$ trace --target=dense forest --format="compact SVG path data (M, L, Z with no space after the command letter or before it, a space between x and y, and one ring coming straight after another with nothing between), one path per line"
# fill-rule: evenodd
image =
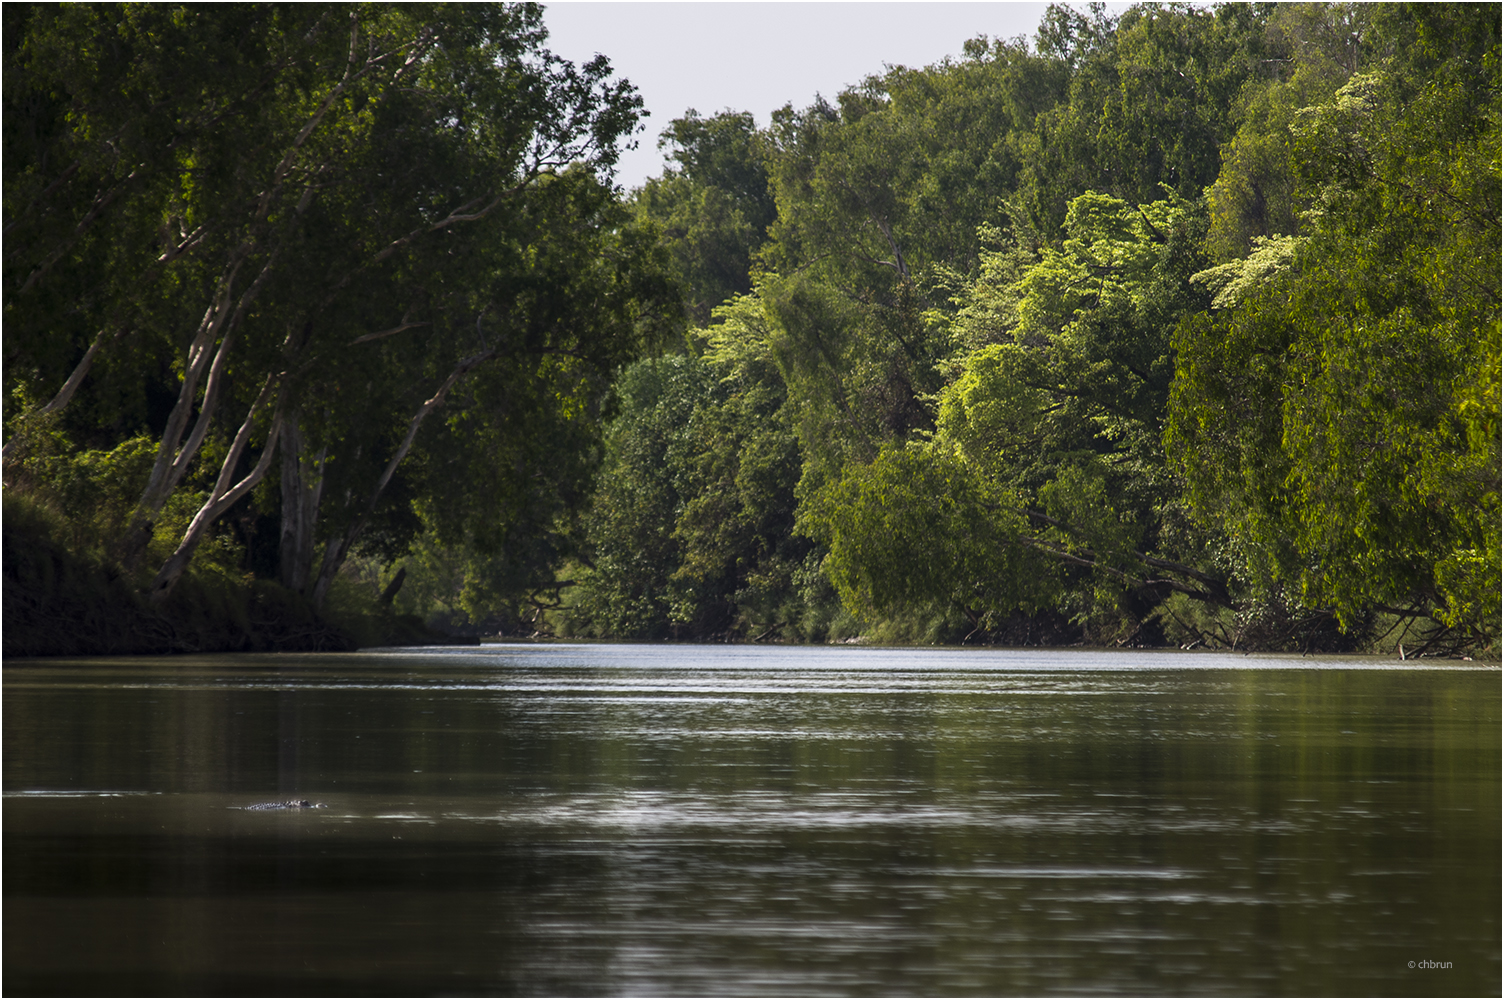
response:
M1101 4L1050 7L1033 39L975 37L954 61L878 73L829 100L775 110L766 129L748 111L684 112L658 134L672 165L635 191L614 185L613 164L646 110L604 57L576 67L547 51L546 12L535 5L4 6L4 344L5 652L341 647L451 633L714 640L1214 647L1497 656L1500 627L1500 7L1492 4L1146 4L1110 16Z

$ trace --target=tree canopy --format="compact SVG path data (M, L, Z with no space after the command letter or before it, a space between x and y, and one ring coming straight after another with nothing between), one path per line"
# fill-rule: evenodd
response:
M919 69L895 66L828 100L782 109L742 157L760 157L777 213L766 233L742 244L754 257L737 324L708 322L720 341L747 336L776 362L801 457L797 521L851 617L885 637L1205 644L1344 650L1400 636L1415 650L1489 646L1499 634L1499 10L1485 6L1144 4L1110 17L1103 6L1049 8L1034 41L971 39L962 58ZM701 403L677 396L688 427L718 391L706 382ZM695 491L674 501L685 512L711 501ZM664 229L676 253L693 253L680 231Z
M598 636L1215 646L1454 653L1494 649L1500 633L1500 12L1490 5L1142 3L1125 8L1050 6L1033 39L966 39L959 55L925 67L890 66L829 98L777 109L763 129L748 110L684 111L658 133L670 167L632 193L614 188L610 171L645 109L603 57L576 67L547 52L543 10L530 4L5 8L5 484L55 508L156 602L193 566L279 582L321 607L341 579L444 623Z
M74 444L130 449L135 504L112 512L115 559L161 566L148 590L163 601L203 540L235 509L257 565L319 604L354 546L396 555L423 525L495 551L524 524L529 542L512 550L545 583L563 540L541 545L586 487L597 418L612 369L677 320L658 251L625 211L610 182L615 156L641 116L641 100L601 57L579 68L547 52L541 8L528 4L181 8L130 5L7 9L5 103L7 470L51 480Z

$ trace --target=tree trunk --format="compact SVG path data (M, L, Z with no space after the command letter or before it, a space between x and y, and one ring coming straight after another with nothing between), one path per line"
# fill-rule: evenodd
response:
M279 576L284 586L298 593L306 592L313 565L317 516L324 483L324 469L327 447L311 457L307 452L307 444L301 432L300 412L294 411L283 420L281 439L281 531L279 547Z
M113 340L123 334L126 328L122 327L107 339L107 330L101 330L95 339L62 387L52 400L32 414L27 415L26 419L40 418L62 410L69 404L83 380L87 375L98 352L109 340ZM12 454L12 442L7 442L0 450L0 461L10 460Z
M208 430L217 403L218 389L230 346L229 330L219 342L219 350L211 352L230 315L230 288L239 265L237 261L228 268L214 301L206 311L189 349L178 398L163 433L153 468L129 525L117 545L117 558L128 566L136 565L150 541L153 525L162 508L181 480ZM181 442L193 410L199 382L207 368L211 372L196 424L186 444Z
M206 313L190 349L188 365L178 399L165 430L154 467L130 526L121 539L121 562L130 568L138 563L150 541L152 525L171 494L176 490L207 434L217 408L231 346L243 316L260 294L285 244L289 226L253 280L230 309L234 277L255 247L255 239L248 238L232 253L214 303ZM178 444L193 408L198 381L217 337L219 342L211 364L197 418L186 442ZM300 214L307 206L310 192L306 192L294 215Z
M271 466L281 428L280 405L274 413L267 441L256 467L244 479L231 485L235 469L245 451L259 411L277 385L279 376L269 376L258 398L252 405L222 465L220 474L208 499L196 514L175 551L164 564L149 588L148 595L153 604L162 604L187 568L193 553L207 528L264 478Z
M403 567L398 569L396 574L381 594L378 600L381 606L390 607L405 580L407 570Z
M334 578L361 532L397 468L408 453L424 420L435 409L442 404L449 390L473 368L497 354L497 348L491 348L461 361L440 386L432 397L423 404L412 419L403 441L390 459L363 510L342 537L335 538L328 543L318 577L314 583L310 597L315 609L321 608Z

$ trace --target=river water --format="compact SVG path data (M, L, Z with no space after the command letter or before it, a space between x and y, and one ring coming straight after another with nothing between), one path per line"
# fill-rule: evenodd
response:
M4 993L26 994L952 995L956 994L1499 995L1501 984L1501 676L1498 668L1202 654L632 645L502 645L352 654L7 662L3 670ZM246 810L249 805L298 799L327 805L307 810Z

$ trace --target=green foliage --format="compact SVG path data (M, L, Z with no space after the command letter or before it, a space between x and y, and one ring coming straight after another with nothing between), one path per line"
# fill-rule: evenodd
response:
M72 546L83 551L103 551L110 537L123 529L152 465L156 442L143 435L129 438L110 450L79 449L54 414L25 424L11 437L12 449L5 488L32 498L32 503L46 506L64 519Z
M1169 184L1182 198L1195 198L1219 175L1219 149L1234 135L1235 98L1270 58L1263 5L1225 4L1210 8L1179 4L1141 3L1110 20L1097 8L1093 19L1062 13L1050 15L1039 39L1041 50L1073 66L1068 97L1036 118L1028 139L1020 138L1027 165L1013 200L1020 224L1048 237L1060 223L1068 201L1085 190L1100 190L1131 203L1148 203L1159 196L1161 184Z
M493 274L492 291L509 290L514 311L467 323L469 337L493 339L499 359L476 370L450 397L442 418L425 423L402 475L407 494L397 493L386 503L415 513L409 533L396 535L381 554L394 560L422 524L445 546L465 545L485 560L503 560L512 601L549 581L578 543L577 513L585 506L600 451L602 409L609 390L608 372L653 339L672 304L650 240L588 175L574 174L549 186L569 189L570 205L556 214L544 211L539 229L528 235L525 273ZM339 490L351 464L345 456L385 463L391 447L363 451L358 412L352 411L326 491ZM417 384L396 364L383 373L398 382L391 395L407 394L413 410L444 374L435 371L432 384ZM403 430L412 410L397 410L385 431L391 440ZM328 524L337 530L342 512L335 508ZM355 482L368 482L376 473L368 468Z
M1229 103L1264 53L1262 14L1246 9L1197 10L1143 6L1114 23L1097 8L1088 16L1053 7L1040 31L1037 56L1012 43L969 42L966 61L873 77L832 104L776 113L767 145L779 211L757 289L769 316L774 352L799 411L807 527L833 547L827 569L844 575L838 590L863 616L919 614L922 606L964 608L974 628L1022 609L1066 607L1084 624L1122 615L1135 635L1161 592L1144 592L1143 553L1198 560L1207 541L1184 518L1160 448L1161 422L1174 365L1168 334L1182 314L1205 307L1208 296L1188 279L1204 268L1205 217L1193 198L1217 175L1217 148L1232 132ZM1045 519L1020 529L1037 554L1051 547L1091 568L1038 579L1036 599L1021 599L1006 587L967 599L975 585L926 578L897 598L878 582L897 573L897 555L863 548L841 526L880 522L881 494L852 486L889 468L879 457L895 450L943 463L962 462L970 477L1011 493L1015 518L1030 509ZM1106 178L1115 194L1081 193ZM1062 243L1051 237L1067 203ZM1167 182L1172 199L1155 202Z
M761 148L777 210L741 310L760 322L787 396L779 421L799 434L799 526L825 550L824 572L868 634L898 639L1070 635L1040 616L1067 616L1090 640L1346 650L1426 607L1455 634L1492 635L1490 588L1498 589L1498 444L1498 183L1497 12L1484 8L1330 5L1139 5L1112 19L1101 8L1048 10L1031 53L1015 42L969 41L964 60L889 72L801 111L786 106L755 144L739 116L676 123L707 150ZM740 546L727 476L692 478L669 447L624 460L656 514L628 518L614 531L667 544L641 621L668 622L702 598L672 599ZM704 401L660 415L655 441L669 442L712 412Z
M1165 474L1159 445L1160 425L1173 364L1167 336L1176 319L1206 303L1188 279L1202 261L1197 251L1204 222L1198 206L1173 199L1135 208L1109 196L1087 193L1072 202L1061 250L1043 249L1037 262L1023 269L1000 266L986 271L961 300L956 326L958 343L987 345L962 356L958 376L942 395L936 442L955 449L983 476L1018 486L1062 507L1062 520L1091 535L1087 525L1109 522L1138 527L1111 546L1106 535L1092 544L1104 552L1171 545L1159 527L1175 500L1175 485ZM1105 502L1112 514L1094 513Z
M678 318L652 232L634 223L609 182L619 143L641 117L641 101L600 57L578 68L549 54L537 5L427 5L287 8L240 4L190 10L138 5L7 9L5 45L5 383L9 398L26 402L7 411L7 485L26 474L11 459L52 429L93 452L50 468L47 485L74 509L127 458L138 463L113 483L137 496L123 516L109 497L121 559L129 565L190 553L206 567L277 575L317 603L352 545L391 561L425 528L489 557L505 552L510 594L545 582L574 545L572 512L583 505L599 442L597 425L610 371L676 328ZM163 562L161 590L171 587L183 563ZM147 439L157 443L147 477L137 468ZM270 457L281 442L281 480Z
M697 327L711 324L714 307L751 290L750 273L755 252L761 247L776 215L752 114L726 111L705 119L691 108L684 117L673 120L660 136L659 146L668 149L677 166L650 180L636 194L635 203L639 216L659 226L670 252L674 275L681 285L689 317Z
M945 385L938 366L951 351L943 319L954 284L978 264L977 226L1004 221L1000 196L1014 185L1022 165L1013 138L1058 98L1067 77L1062 68L1011 43L976 40L967 47L968 58L919 70L896 68L840 95L837 108L822 101L801 112L787 106L774 114L767 141L769 170L778 208L757 289L769 317L776 359L798 407L809 492L836 475L846 462L870 462L885 444L909 441L933 428L932 397Z
M719 323L699 334L703 357L673 356L643 361L625 371L617 384L622 408L608 435L607 456L589 522L591 565L570 613L570 630L603 635L654 636L805 636L828 627L817 582L811 580L811 545L793 534L796 483L800 474L799 452L783 382L771 356L768 331L756 300L739 299L717 311Z
M1213 296L1211 305L1215 309L1227 309L1235 306L1289 270L1293 266L1296 253L1304 242L1303 238L1290 236L1278 237L1255 236L1251 238L1252 251L1246 257L1215 266L1192 276L1192 281L1210 291Z
M807 109L779 108L763 131L746 112L685 113L659 137L674 166L623 201L608 175L642 104L601 58L577 68L548 54L537 6L9 7L5 8L5 480L99 566L116 539L161 560L193 552L189 607L250 637L269 598L246 576L279 577L373 641L445 628L646 637L1172 643L1333 650L1399 642L1423 653L1489 646L1498 637L1500 573L1500 14L1487 4L1139 4L1110 17L1102 5L1048 8L1034 43L974 38L955 61L889 69ZM371 607L401 568L407 577L391 608ZM663 353L690 319L687 353ZM51 556L26 573L62 573Z
M694 442L687 438L696 403L713 385L710 373L693 358L674 356L637 363L624 372L616 384L622 408L607 437L607 453L589 521L593 564L574 612L584 624L571 629L628 637L666 635L674 602L670 580L682 555L674 530L683 501L679 483L687 473L688 453L693 454Z
M1019 608L1034 609L1055 597L1041 581L1051 576L1040 555L1020 543L1024 520L1015 497L980 478L961 460L940 450L889 447L870 464L848 466L841 479L825 486L802 510L802 527L830 549L824 567L846 606L867 620L932 618L949 610L962 610L976 628L986 628L989 620Z
M1116 632L1120 612L1134 635L1158 599L1136 568L1143 550L1167 547L1173 541L1163 525L1176 500L1159 451L1159 420L1169 379L1168 321L1202 301L1188 283L1200 260L1201 215L1176 199L1135 209L1112 197L1089 193L1073 200L1061 249L1045 248L1032 264L1014 248L985 253L980 278L958 298L951 339L962 348L954 379L940 395L935 434L906 448L886 447L871 463L850 463L811 495L802 513L804 527L831 549L825 566L848 608L870 620L923 619L948 609L962 611L976 633L996 633L1016 615L1068 609L1081 625Z
M1207 243L1211 254L1219 261L1238 260L1248 254L1255 241L1298 234L1309 194L1300 191L1292 146L1292 128L1301 109L1324 103L1357 70L1367 41L1372 45L1371 16L1379 5L1355 4L1281 4L1272 12L1267 31L1269 72L1251 75L1234 107L1239 130L1223 148L1220 173L1207 191L1211 220Z
M1193 501L1204 518L1228 530L1255 580L1287 583L1310 605L1330 604L1351 628L1375 608L1431 615L1463 638L1499 636L1500 316L1498 10L1420 11L1405 19L1387 7L1376 20L1379 47L1393 54L1373 72L1355 74L1328 102L1298 112L1292 130L1297 168L1312 207L1311 236L1259 291L1222 313L1192 319L1178 331L1178 372L1168 442L1189 479Z

